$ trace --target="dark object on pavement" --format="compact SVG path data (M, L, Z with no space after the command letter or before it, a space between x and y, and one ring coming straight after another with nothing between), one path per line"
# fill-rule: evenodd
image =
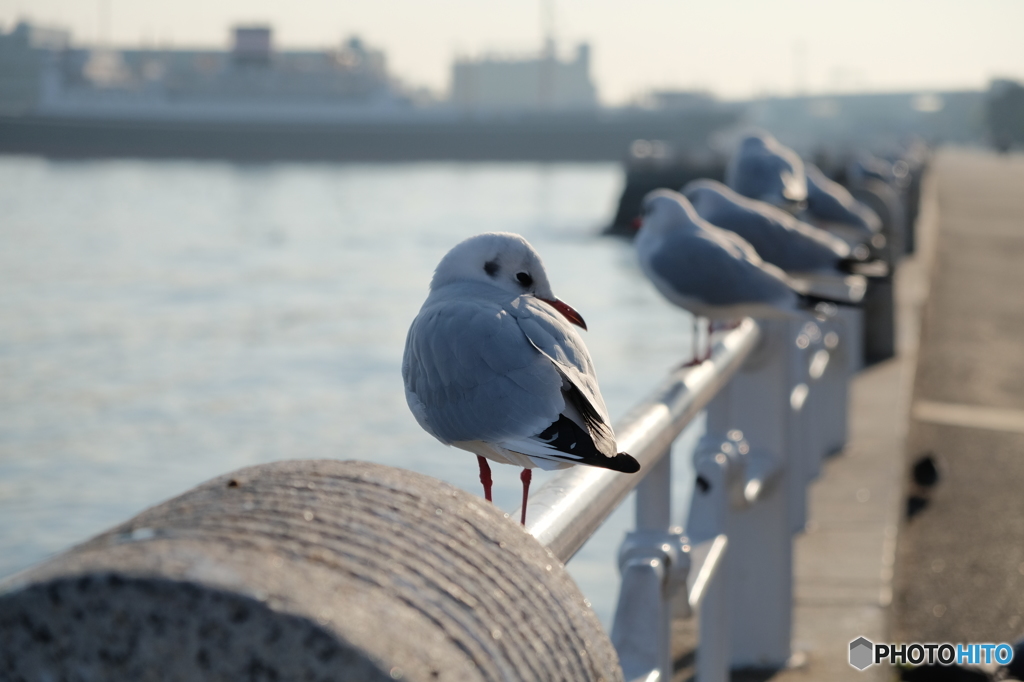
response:
M929 452L919 458L914 464L912 468L912 474L914 482L920 486L929 487L933 486L940 480L940 473L933 453Z

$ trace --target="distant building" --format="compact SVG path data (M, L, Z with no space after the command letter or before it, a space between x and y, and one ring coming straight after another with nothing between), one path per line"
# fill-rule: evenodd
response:
M539 56L522 58L490 56L474 59L457 59L452 68L451 103L462 109L487 111L508 110L515 111L570 110L592 109L598 106L597 92L590 75L590 46L585 43L578 46L573 61L562 61L556 55L553 43L549 41L545 50Z
M990 141L998 149L1004 152L1016 146L1024 146L1024 84L1007 79L997 79L992 81L986 99L986 119Z
M869 150L879 153L901 148L909 139L919 138L931 144L947 143L972 144L984 138L984 97L979 91L949 91L929 92L911 91L905 92L817 95L753 100L747 105L746 122L748 126L769 130L781 141L803 155L812 156L822 149L830 149L840 156L859 150Z
M370 48L358 36L349 39L333 50L275 50L270 26L240 26L233 29L230 50L71 48L68 33L20 23L9 34L0 33L0 114L28 114L133 117L212 117L263 118L285 115L330 116L344 111L409 107L412 103L402 87L388 75L383 51Z
M20 21L9 34L0 33L0 114L18 114L33 110L38 104L42 95L44 73L54 68L69 44L69 34L65 31L30 25Z
M240 26L234 28L234 39L232 49L233 62L237 65L269 66L271 61L272 47L272 33L270 27L260 26L244 27Z
M678 110L688 110L713 108L716 104L716 100L710 93L702 91L678 90L653 90L644 99L643 104L655 109Z

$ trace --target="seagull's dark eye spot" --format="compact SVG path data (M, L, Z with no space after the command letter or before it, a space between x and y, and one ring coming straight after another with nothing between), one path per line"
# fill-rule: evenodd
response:
M520 284L527 287L533 284L533 278L528 273L524 272L518 272L516 277Z
M484 270L489 276L493 277L497 274L499 270L499 266L496 260L488 261L484 264Z

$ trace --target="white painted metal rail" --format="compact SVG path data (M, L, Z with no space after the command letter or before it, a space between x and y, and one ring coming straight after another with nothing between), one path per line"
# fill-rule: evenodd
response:
M575 467L564 471L531 494L527 530L562 561L567 562L622 501L649 473L679 434L700 412L738 369L755 346L759 335L757 324L750 320L746 320L717 343L711 360L693 368L682 368L674 372L643 402L630 411L615 429L618 448L629 453L640 462L642 477L626 476L607 470L588 467Z
M670 632L672 619L700 611L700 641L697 658L697 677L700 682L728 681L730 668L780 668L789 660L792 607L792 537L805 526L807 485L817 476L822 459L842 448L846 440L847 391L850 377L859 367L862 314L853 308L841 310L826 319L780 320L756 323L749 319L715 339L711 359L695 367L678 369L616 425L618 444L642 463L639 478L582 466L564 471L534 493L527 530L563 561L568 561L632 490L636 488L636 529L627 535L618 554L622 580L612 635L627 680L667 680L671 678ZM707 432L693 454L695 479L688 515L673 516L670 492L672 442L704 408L707 412Z

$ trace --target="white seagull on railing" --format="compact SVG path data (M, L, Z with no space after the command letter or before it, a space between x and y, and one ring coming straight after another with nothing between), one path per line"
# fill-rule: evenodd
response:
M743 139L727 165L725 176L726 184L741 195L795 211L802 208L807 199L808 189L803 161L795 152L777 141L771 134L761 132L749 135Z
M742 196L767 203L786 210L819 227L834 233L853 247L862 244L870 243L878 248L885 243L877 236L882 228L881 221L870 208L857 200L842 186L829 178L813 164L805 164L798 154L766 132L750 134L742 140L727 166L725 175L726 185Z
M461 241L441 260L431 281L429 294L408 333L402 368L408 405L419 424L441 442L477 454L486 499L491 500L491 477L487 459L521 466L523 489L522 520L524 524L532 468L557 469L581 463L627 473L639 471L639 463L627 453L617 453L615 438L589 353L573 325L587 329L578 312L554 296L539 255L522 236L506 233L486 233Z
M661 189L649 193L644 199L635 245L642 269L658 290L671 302L709 321L708 336L711 321L733 321L748 316L758 318L782 318L805 314L821 303L843 303L809 294L805 283L790 278L783 270L761 259L754 248L739 235L711 224L700 217L685 196L671 190ZM700 361L695 355L692 365Z
M879 216L866 205L854 198L846 188L826 176L822 171L812 164L807 164L806 169L808 193L807 205L805 213L808 219L834 229L841 229L846 239L853 242L870 242L883 230Z
M869 257L870 250L863 246L853 249L842 239L826 231L807 223L772 205L742 196L722 183L708 179L700 179L689 183L680 191L690 202L699 216L713 225L736 233L749 243L763 260L791 273L850 274L858 271Z

